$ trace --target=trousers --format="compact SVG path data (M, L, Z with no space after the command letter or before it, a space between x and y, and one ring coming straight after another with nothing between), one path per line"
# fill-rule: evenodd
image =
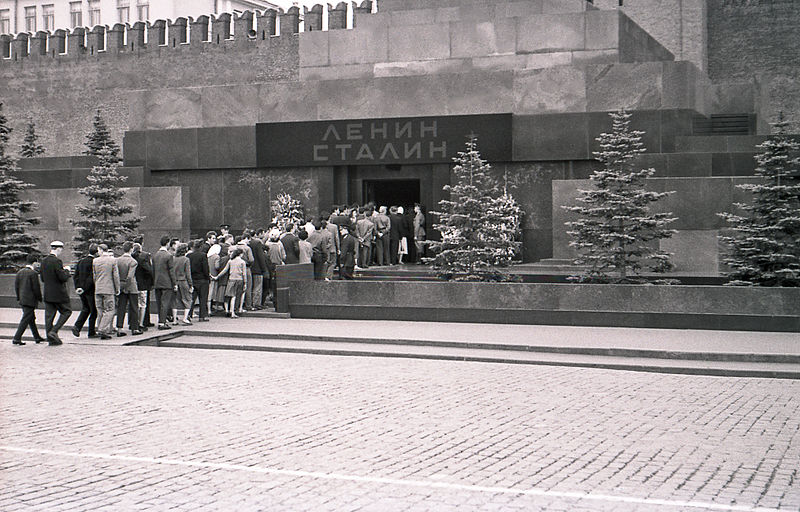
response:
M45 322L46 332L48 335L51 331L57 333L62 326L66 323L72 312L68 303L61 303L45 302ZM54 323L56 312L59 314L58 320Z
M25 329L29 327L34 339L39 340L41 337L38 331L35 321L35 307L29 306L21 306L23 313L22 317L19 323L18 328L13 338L15 340L21 340L24 333Z
M111 294L95 294L95 300L98 310L99 317L97 324L97 333L105 335L109 335L112 329L113 319L115 312L115 296Z
M98 312L95 302L94 294L83 293L79 296L81 301L82 307L79 315L73 327L78 331L80 331L88 319L88 333L90 336L96 334L96 327Z

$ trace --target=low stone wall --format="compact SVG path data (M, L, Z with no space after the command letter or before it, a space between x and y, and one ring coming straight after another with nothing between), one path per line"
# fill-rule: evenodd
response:
M758 288L752 287L622 285L410 282L321 281L296 281L291 283L289 310L293 317L403 320L569 325L776 331L800 332L800 288Z

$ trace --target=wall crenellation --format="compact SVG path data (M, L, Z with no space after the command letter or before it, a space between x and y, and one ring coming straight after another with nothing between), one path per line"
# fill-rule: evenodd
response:
M77 27L71 30L40 31L35 33L0 34L0 65L12 65L27 59L73 59L89 56L100 57L123 53L136 53L169 49L193 48L198 49L211 45L233 44L237 46L245 44L255 44L273 37L323 30L324 5L318 4L309 9L305 6L302 21L299 7L295 6L285 10L245 11L240 14L223 13L215 16L181 17L174 20L157 20L153 22L136 22L132 24L116 24L111 27L100 25L91 28ZM347 2L340 2L335 6L328 4L328 30L347 29ZM372 13L372 0L363 0L360 4L352 1L353 27L358 16Z

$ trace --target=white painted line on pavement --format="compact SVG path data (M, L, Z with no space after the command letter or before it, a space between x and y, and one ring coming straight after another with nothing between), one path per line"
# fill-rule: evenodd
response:
M179 466L208 468L285 476L301 477L330 480L384 484L413 487L446 489L499 494L510 494L598 501L674 507L682 507L739 512L780 512L780 509L765 508L740 505L731 505L694 501L679 501L574 492L565 492L534 489L519 489L503 487L483 486L442 482L375 477L257 467L234 464L193 461L174 459L141 457L96 453L70 452L42 449L34 449L0 445L0 450L14 452L69 457Z

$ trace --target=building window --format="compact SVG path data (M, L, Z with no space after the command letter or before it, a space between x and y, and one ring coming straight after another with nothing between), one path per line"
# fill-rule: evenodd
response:
M36 6L29 6L24 8L25 16L25 29L27 32L34 33L36 32Z
M146 21L149 17L149 0L137 0L137 13L139 21Z
M89 16L89 20L90 28L101 24L100 9L100 0L88 0Z
M82 18L82 1L77 1L75 2L70 2L70 12L71 28L81 27L83 23Z
M11 34L10 23L10 9L2 9L0 12L0 34Z
M43 23L42 30L48 31L52 31L55 29L54 16L54 4L49 4L47 5L42 5L42 17Z

